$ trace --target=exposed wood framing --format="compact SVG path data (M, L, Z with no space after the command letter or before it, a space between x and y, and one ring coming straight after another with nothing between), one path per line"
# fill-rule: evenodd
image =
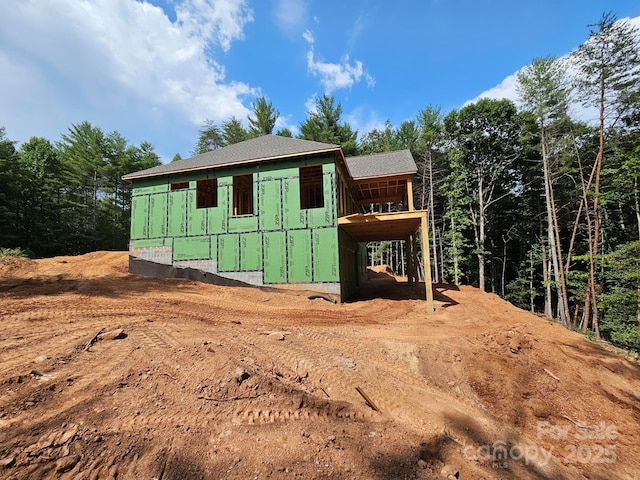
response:
M407 191L408 207L409 211L414 211L414 205L413 194L412 181L411 177L407 177Z
M428 234L427 214L424 213L421 220L422 246L422 252L424 268L425 282L426 293L427 313L434 313L433 290L431 273L430 254Z
M423 255L427 309L427 313L433 313L434 309L428 233L427 210L396 212L361 214L354 214L338 218L338 225L358 242L390 240L407 240L407 255L409 271L408 275L410 284L418 280L418 264L416 242L418 231L420 231Z

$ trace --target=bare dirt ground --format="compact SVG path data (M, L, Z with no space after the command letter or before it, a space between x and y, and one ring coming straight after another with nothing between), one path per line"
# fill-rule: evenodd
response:
M435 314L427 317L423 299L382 271L374 273L370 291L388 297L337 305L307 297L248 288L219 287L182 280L155 280L127 274L127 253L97 252L85 255L33 261L24 259L0 264L0 478L155 479L229 478L380 479L635 479L640 471L640 369L638 363L475 288L438 285ZM379 411L369 405L355 387L359 387Z

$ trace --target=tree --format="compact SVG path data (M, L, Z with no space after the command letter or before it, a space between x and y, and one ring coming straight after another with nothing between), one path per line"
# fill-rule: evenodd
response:
M249 134L244 128L239 120L235 117L231 117L230 119L223 123L222 130L222 136L225 146L234 144L242 142L250 138Z
M435 220L434 179L434 155L441 146L442 142L442 117L440 107L427 106L418 113L417 142L412 145L420 151L419 156L421 160L421 180L420 209L424 209L426 203L429 212L432 240L432 263L434 270L434 279L436 283L440 281L439 276L439 265L436 240L437 236ZM428 204L426 201L427 197L428 191Z
M171 161L171 163L181 160L182 160L180 153L176 153L173 157Z
M58 145L63 163L68 175L65 180L67 191L68 200L74 203L77 212L68 211L69 215L65 219L68 223L69 231L75 233L75 238L70 238L69 250L78 253L82 251L90 251L96 248L99 205L99 194L105 183L105 168L107 164L108 149L106 136L99 127L93 127L88 121L84 121L79 124L72 125L67 134L63 134Z
M22 181L24 177L19 170L16 160L16 153L15 142L6 138L6 131L4 127L0 127L0 218L4 227L0 230L0 247L12 248L20 246L17 233L19 228L17 213L17 204L16 199L20 194L23 189Z
M271 101L267 102L266 98L263 96L257 99L253 106L253 116L248 116L249 126L249 134L254 137L272 134L276 122L280 114L273 106Z
M336 106L334 97L324 94L323 96L315 99L315 110L309 111L307 118L300 126L300 133L299 138L321 142L341 145L342 149L346 156L355 155L357 152L357 131L353 131L347 123L341 122L342 108L340 102Z
M610 12L604 14L591 30L588 38L574 53L572 57L577 70L576 85L585 105L597 107L599 112L599 143L593 170L593 193L591 205L593 220L591 240L589 244L589 287L590 297L586 301L590 302L592 316L591 323L596 337L600 338L598 311L598 301L596 271L596 257L599 253L601 219L600 214L601 177L604 161L606 137L609 132L631 106L634 95L638 95L638 86L640 82L640 42L637 28L626 21L617 21L616 16Z
M197 155L223 147L226 143L222 133L220 127L211 120L207 119L203 127L199 131L198 141L192 154Z
M516 181L516 172L511 169L511 165L518 155L518 143L520 135L520 121L515 105L509 100L480 99L477 103L468 105L459 111L451 111L444 120L445 128L450 138L460 153L460 167L465 169L468 195L474 199L470 206L471 219L474 225L474 242L478 265L478 280L480 289L485 290L486 286L485 265L488 253L486 248L488 216L491 207L511 193Z
M553 141L548 132L555 121L563 121L567 116L567 111L569 100L569 92L566 79L566 66L553 57L535 58L535 59L517 75L517 90L524 109L533 116L537 124L540 139L539 143L542 160L542 172L544 185L547 222L547 238L550 252L557 295L557 314L563 324L568 326L570 321L568 306L568 299L558 220L554 192L550 153L554 150Z
M17 199L20 203L20 227L18 231L20 238L20 246L28 249L38 256L43 256L61 253L60 240L65 234L58 220L66 205L63 188L64 171L57 151L50 141L37 137L32 137L29 141L22 144L19 151L17 160L23 173L21 194Z
M276 135L284 137L293 138L293 135L290 129L285 127L280 129L276 132Z
M362 154L373 154L403 149L398 140L397 132L389 120L386 120L384 130L373 129L365 135L364 135L359 144L358 150Z

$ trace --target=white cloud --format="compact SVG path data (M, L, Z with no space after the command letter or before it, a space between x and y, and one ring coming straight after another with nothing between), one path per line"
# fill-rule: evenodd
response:
M253 19L245 0L185 0L176 6L177 21L172 22L161 8L143 1L123 0L5 0L3 4L3 27L0 31L0 50L4 56L0 61L9 67L1 71L12 73L0 75L0 105L6 116L16 109L6 110L4 106L13 104L31 107L30 118L52 123L58 117L73 117L73 121L89 119L93 116L120 115L126 122L137 108L157 118L163 116L184 118L195 124L202 124L205 118L223 120L233 115L244 117L249 113L242 103L242 98L254 91L246 83L227 81L223 66L211 58L211 47L230 48L232 41L242 39L244 26ZM24 81L15 81L18 74Z
M309 29L308 29L304 31L302 36L308 43L312 45L315 41L313 34Z
M276 120L274 128L274 133L283 128L289 129L294 137L299 134L299 128L297 124L292 124L291 119L292 115L282 116L281 114Z
M380 130L384 130L385 126L385 120L381 119L373 109L367 105L362 105L345 115L345 121L351 126L353 130L357 130L359 139L374 129Z
M499 99L505 98L510 100L519 105L519 101L516 88L517 84L517 75L526 67L524 66L516 72L508 76L499 84L483 92L473 99L465 102L462 107L476 102L482 98ZM596 107L584 106L579 98L574 98L569 107L569 113L573 119L590 123L597 122L599 113ZM566 54L559 59L567 63L567 73L570 81L575 77L576 71L570 60L570 54ZM628 22L633 26L640 29L640 16L632 18L627 17L617 20Z
M360 37L368 23L368 15L359 15L356 19L349 33L347 44L349 51L353 49L359 37Z
M310 49L307 53L307 71L316 76L320 77L320 81L324 88L326 93L330 93L336 90L344 88L349 88L362 80L366 81L367 85L371 88L375 85L375 79L365 70L361 61L356 61L352 65L348 55L345 55L340 63L329 63L315 60L314 44L315 40L311 31L307 29L303 34L303 38L310 44Z
M495 99L508 99L517 102L518 100L518 96L516 90L517 78L517 74L520 70L519 71L506 77L501 83L494 87L483 92L474 99L466 101L463 105L463 107L476 102L482 98Z
M289 35L294 34L299 34L299 31L305 23L308 15L308 1L304 0L276 0L275 14L276 22L280 29L285 33Z
M311 113L315 113L318 111L317 107L317 103L318 95L315 93L305 101L305 110L308 114Z
M247 0L186 0L176 6L177 19L190 37L220 44L225 51L229 51L232 40L244 38L243 31L245 24L253 21L253 12L247 5Z

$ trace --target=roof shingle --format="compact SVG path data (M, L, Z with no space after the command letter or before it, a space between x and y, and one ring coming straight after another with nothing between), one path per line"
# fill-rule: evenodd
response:
M196 156L125 175L123 179L130 180L187 171L197 170L214 167L262 161L305 154L335 151L339 151L341 147L337 145L273 135L265 135L204 153Z
M408 150L402 150L376 154L351 157L345 159L351 176L355 180L366 178L406 174L413 174L417 172L417 167L410 151Z

